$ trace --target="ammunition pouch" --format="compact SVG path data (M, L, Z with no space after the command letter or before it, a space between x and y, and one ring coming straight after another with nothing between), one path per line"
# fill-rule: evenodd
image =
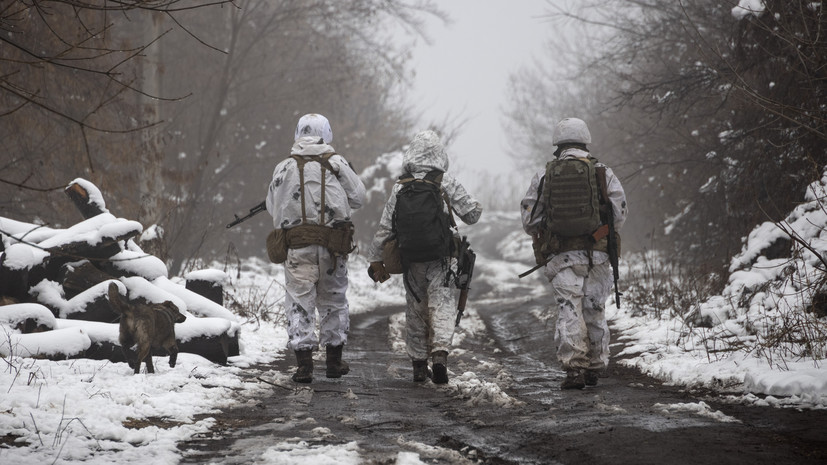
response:
M534 240L532 244L536 263L539 265L546 264L551 256L564 252L576 250L608 252L608 236L605 236L595 242L594 238L590 235L574 236L561 236L552 234L545 230L540 238ZM617 243L617 249L618 258L620 255L620 235L615 232L615 236Z
M401 255L396 238L394 239L386 241L383 246L382 255L382 259L386 272L390 274L400 274L404 272Z
M339 256L348 254L354 250L353 240L354 228L352 223L348 222L338 222L332 227L310 224L301 224L286 231L286 243L288 248L294 249L306 247L313 245L319 245L328 249L331 254Z
M339 221L334 223L332 228L329 228L329 234L326 248L333 254L338 256L350 254L355 248L353 238L355 231L353 223L348 221Z
M288 248L286 236L287 231L283 229L275 229L269 233L266 239L266 248L268 257L272 263L280 264L286 262Z

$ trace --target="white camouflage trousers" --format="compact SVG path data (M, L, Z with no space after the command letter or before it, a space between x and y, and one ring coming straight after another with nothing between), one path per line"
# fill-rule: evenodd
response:
M611 266L607 263L594 265L590 272L588 265L575 265L561 269L551 280L554 301L557 306L558 314L554 339L557 350L557 357L565 370L582 369L602 371L607 367L609 358L609 341L610 335L605 315L605 303L611 291L612 279Z
M407 352L412 360L427 360L432 353L438 351L449 351L454 333L456 313L456 299L453 281L446 283L446 278L451 260L436 260L431 262L410 264L406 277L406 344Z
M349 309L346 293L348 285L347 257L333 258L325 247L315 245L298 249L290 249L285 264L285 310L288 323L288 348L294 350L314 350L321 346L337 346L346 343L349 329ZM316 334L316 314L317 308L320 319L320 328L318 338Z

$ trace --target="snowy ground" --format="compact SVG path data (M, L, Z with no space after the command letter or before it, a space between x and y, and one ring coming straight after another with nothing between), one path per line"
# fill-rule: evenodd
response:
M0 448L0 463L84 463L88 464L177 463L181 453L175 445L206 431L214 421L209 414L240 402L252 402L270 388L260 383L245 382L240 375L245 367L269 362L284 355L286 334L280 318L251 317L241 323L241 356L232 358L227 366L219 366L195 355L181 353L176 368L169 368L164 357L156 358L156 375L133 375L127 364L90 360L47 361L13 355L3 358L0 379L0 439L8 433L27 446ZM779 407L820 408L827 406L827 373L820 362L787 358L781 370L777 359L771 366L766 357L741 351L708 352L704 329L689 331L684 319L641 316L632 308L619 308L608 307L612 326L621 334L623 362L671 383L722 389L731 401ZM281 267L249 261L238 274L230 270L234 298L244 304L277 313L283 295ZM357 443L319 447L301 441L274 445L257 463L360 463ZM351 261L350 303L354 312L366 312L379 305L404 303L399 276L379 287L367 279L365 259L356 256ZM515 283L526 284L515 276L528 266L524 263L489 260L482 256L478 261L477 286L487 286L486 295L493 299L513 295ZM493 383L485 383L469 371L451 380L451 392L464 400L486 402L505 407L515 401ZM462 325L469 331L483 330L471 304ZM424 464L416 452L399 452L397 464ZM401 346L401 317L391 319L392 344ZM542 297L546 290L538 272L527 281L535 285L536 293L522 298ZM718 325L740 335L737 313ZM703 410L703 404L686 406L662 406L666 409L687 408ZM461 336L455 343L461 350Z

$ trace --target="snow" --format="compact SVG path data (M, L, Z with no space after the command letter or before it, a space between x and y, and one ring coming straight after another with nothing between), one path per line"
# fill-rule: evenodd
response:
M204 281L214 283L214 285L223 285L230 280L224 271L212 269L205 269L203 270L196 270L188 273L183 277L187 281Z
M88 349L91 345L91 340L81 328L69 328L52 330L47 332L24 334L20 334L8 331L7 327L0 326L0 356L5 357L17 356L24 357L51 357L62 358L77 355Z
M4 324L13 326L27 319L33 319L37 325L43 325L49 328L54 328L56 323L56 319L50 310L42 305L29 303L15 304L3 306L0 312L0 324Z
M89 204L95 205L100 211L107 212L103 194L101 192L97 186L90 182L82 178L77 178L69 184L69 186L76 184L83 188L86 192L89 200Z
M732 9L732 16L739 20L751 15L758 16L765 11L765 6L763 0L740 0L739 4Z
M189 290L184 286L173 282L165 277L159 277L152 282L154 287L169 294L174 300L178 306L198 316L207 317L221 318L232 321L237 321L238 317L224 307L196 293ZM184 302L183 307L177 302Z
M145 253L134 241L130 239L126 243L126 248L109 259L115 267L127 275L140 276L150 280L169 276L168 270L163 261L156 257Z
M17 243L7 247L4 253L4 266L12 270L23 270L30 269L31 267L43 262L45 258L49 256L48 252L38 249L27 244Z
M801 408L827 408L827 368L824 363L827 356L827 317L820 317L808 312L825 274L821 260L827 253L826 174L822 179L808 186L806 198L783 221L758 225L746 239L741 252L732 259L728 281L722 293L698 303L692 318L675 311L671 315L641 316L639 309L623 307L618 310L611 302L607 310L612 326L621 333L623 363L674 384L744 392L737 401L779 406L795 406ZM763 255L765 249L780 239L791 241L792 254L787 257L769 259ZM655 255L631 264L631 268L658 260ZM755 395L769 396L763 400ZM810 340L809 345L798 340Z

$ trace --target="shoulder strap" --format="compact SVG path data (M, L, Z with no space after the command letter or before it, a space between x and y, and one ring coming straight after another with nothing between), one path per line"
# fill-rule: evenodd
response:
M601 221L604 221L604 214L605 216L605 220L604 224L608 224L609 210L613 208L609 200L606 171L606 165L599 165L595 167L595 174L600 192L599 201L601 213Z
M325 213L326 207L325 203L326 177L325 169L329 169L330 171L335 173L333 166L329 163L329 158L337 153L330 152L320 155L310 155L306 156L296 155L290 155L296 162L299 170L300 182L301 207L302 213L302 224L307 223L306 212L305 190L304 167L307 162L318 162L321 166L321 194L320 223L321 227L325 225Z

